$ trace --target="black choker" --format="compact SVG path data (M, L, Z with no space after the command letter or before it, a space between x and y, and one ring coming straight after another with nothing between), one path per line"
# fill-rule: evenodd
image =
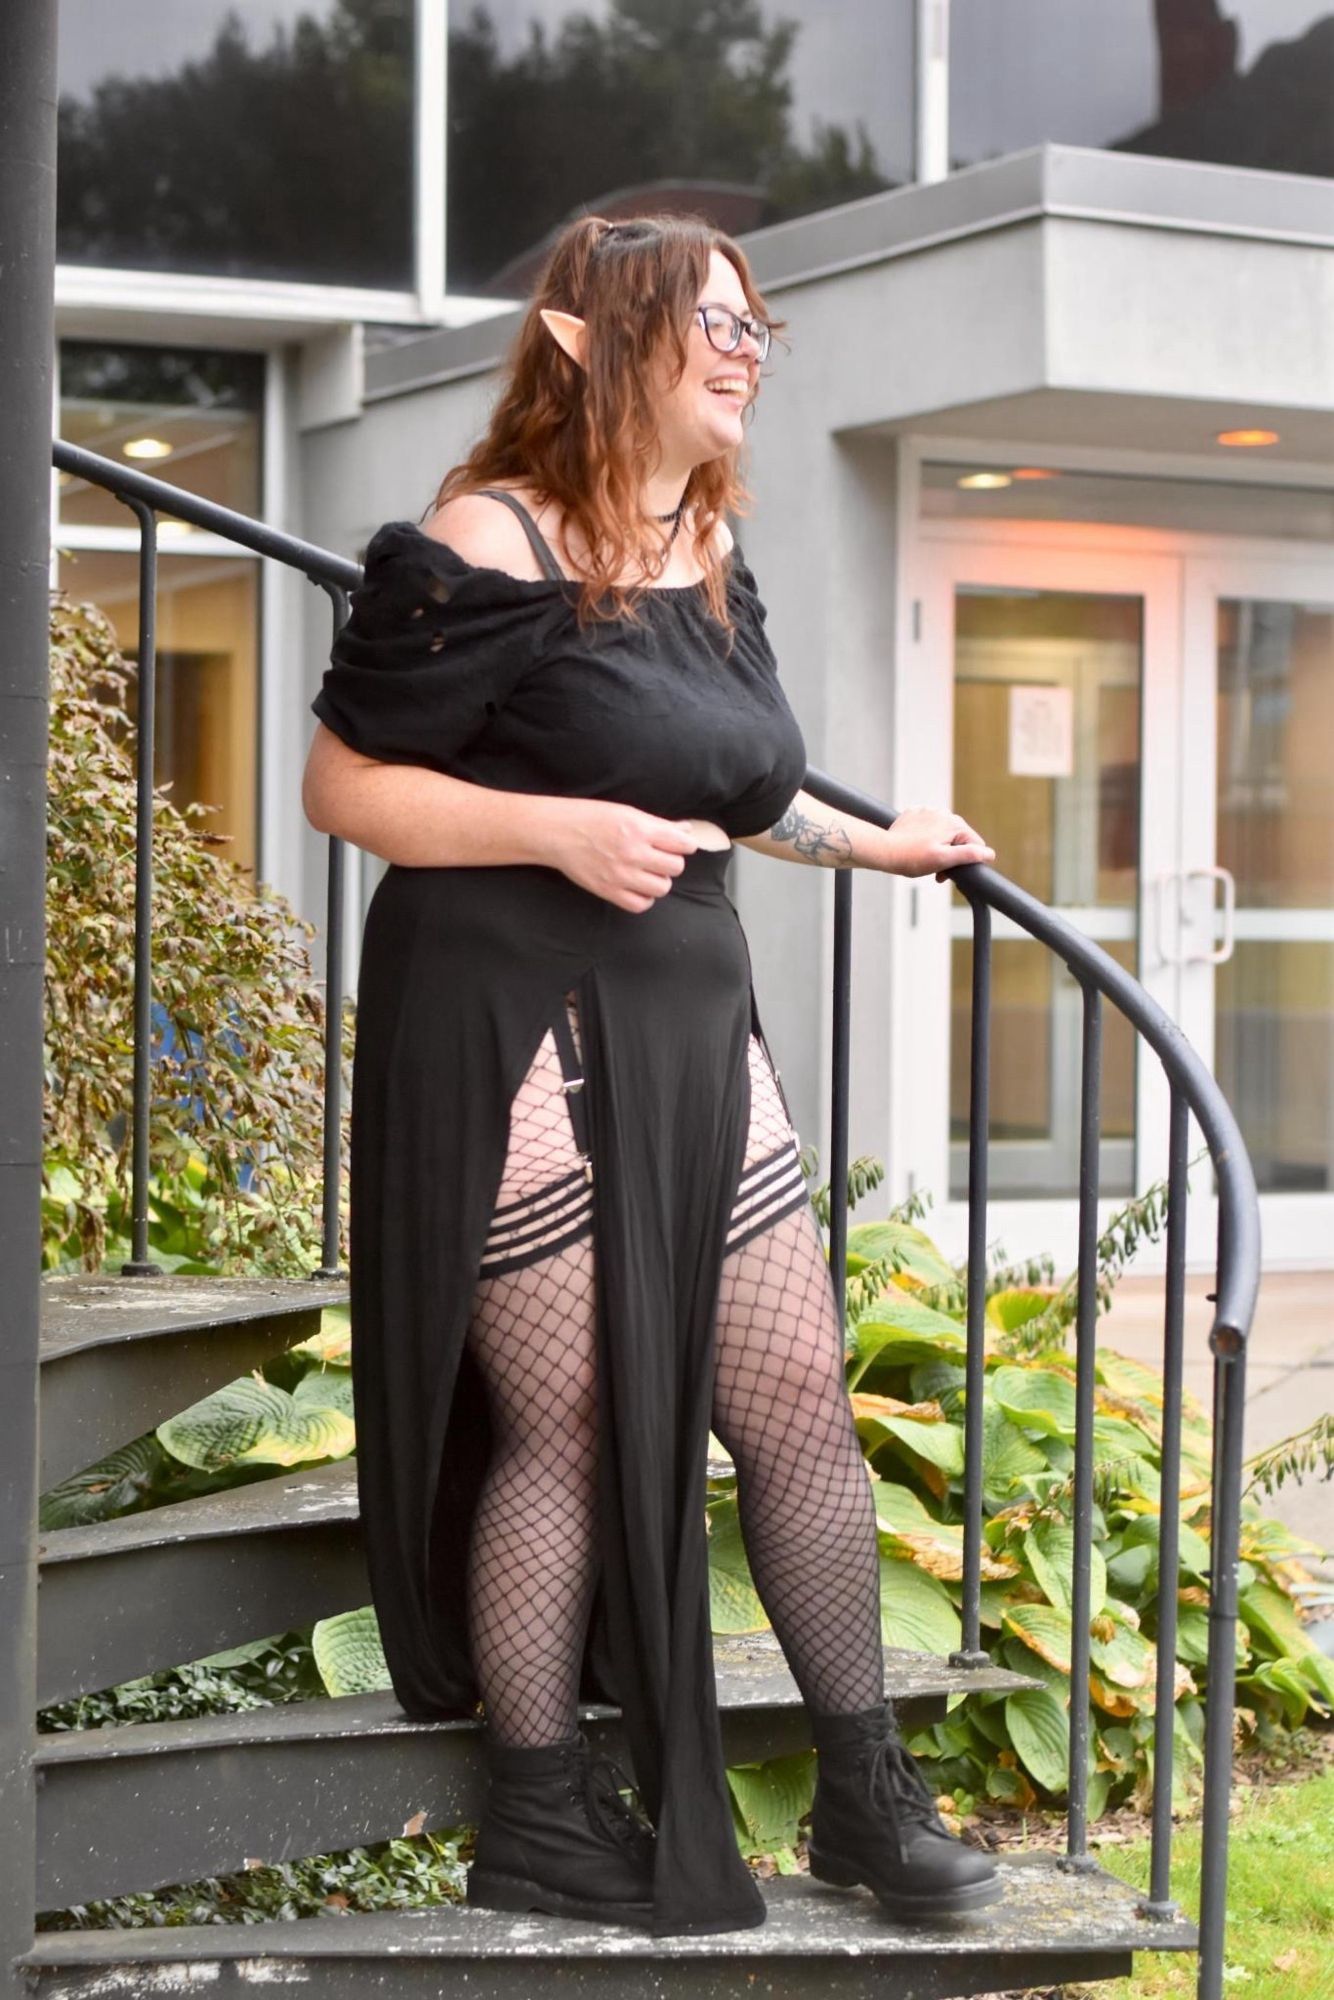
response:
M685 501L684 495L674 510L665 514L655 514L650 518L661 524L671 523L671 531L664 550L663 561L664 567L679 532L683 516Z

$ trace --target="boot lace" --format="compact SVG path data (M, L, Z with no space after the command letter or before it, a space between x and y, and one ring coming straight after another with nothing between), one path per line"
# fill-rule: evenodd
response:
M937 1810L934 1799L915 1762L896 1734L892 1733L874 1747L870 1769L871 1798L901 1823L912 1822L937 1835L950 1838Z
M575 1795L582 1799L594 1824L612 1839L628 1847L643 1861L653 1854L655 1836L653 1826L622 1794L631 1788L629 1777L609 1755L593 1756L586 1742L578 1754L574 1776Z

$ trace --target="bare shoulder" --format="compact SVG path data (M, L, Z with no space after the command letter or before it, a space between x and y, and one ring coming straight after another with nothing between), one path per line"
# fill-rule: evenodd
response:
M714 526L712 539L714 548L720 558L725 557L732 551L735 539L726 520L720 517Z
M424 533L452 548L463 560L475 567L495 569L523 580L541 580L543 573L520 521L505 503L480 493L463 493L449 499L421 524Z

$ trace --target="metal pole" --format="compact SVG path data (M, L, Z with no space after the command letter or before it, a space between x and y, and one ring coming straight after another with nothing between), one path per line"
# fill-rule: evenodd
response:
M156 606L157 572L156 517L150 505L127 495L123 503L133 511L140 526L136 760L136 876L135 880L132 1108L132 1257L120 1267L123 1276L156 1276L162 1269L148 1256L151 1088L153 828L156 725Z
M1086 1847L1088 1769L1091 1590L1097 1295L1097 1207L1099 1179L1102 1031L1101 993L1085 982L1082 987L1083 1015L1076 1344L1076 1418L1071 1621L1072 1627L1067 1851L1060 1864L1075 1873L1094 1868Z
M1139 1908L1144 1916L1171 1921L1179 1915L1170 1887L1175 1709L1174 1685L1178 1618L1181 1438L1183 1400L1184 1302L1187 1229L1189 1114L1183 1094L1174 1086L1170 1092L1169 1163L1164 1328L1164 1389L1160 1470L1160 1526L1156 1631L1157 1661L1153 1782L1150 1892Z
M342 1279L348 1274L339 1268L342 1106L343 954L345 931L345 845L339 838L329 837L327 892L323 1118L324 1123L321 1263L312 1276L315 1280ZM348 595L340 586L326 582L324 586L332 604L335 639L350 615Z
M834 887L833 982L831 1085L830 1193L830 1263L840 1327L845 1313L849 1146L850 1035L852 877L850 871L837 872Z
M989 1164L989 1093L991 1014L991 911L984 901L970 896L973 924L972 1000L971 1016L968 1198L967 1339L965 1373L965 1479L963 1536L961 1646L951 1657L952 1664L971 1667L990 1664L980 1637L980 1600L983 1511L983 1460Z
M32 1759L36 1689L36 1549L42 1066L50 526L50 428L52 388L56 122L56 8L49 0L8 0L0 72L0 576L0 914L0 1296L5 1302L0 1321L0 1994L17 1998L26 1988L13 1966L31 1944L35 1898L35 1802Z

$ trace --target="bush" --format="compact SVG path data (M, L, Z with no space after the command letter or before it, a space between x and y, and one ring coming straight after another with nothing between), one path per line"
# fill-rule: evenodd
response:
M324 998L305 947L313 931L274 892L258 887L225 855L223 838L207 830L209 807L176 807L160 789L154 797L153 988L150 1250L164 1270L303 1274L319 1256L322 1173ZM103 614L56 594L51 611L51 704L48 830L43 1269L99 1269L129 1255L135 818L132 736L124 699L134 677ZM350 1063L351 1023L345 1020L343 1058Z

